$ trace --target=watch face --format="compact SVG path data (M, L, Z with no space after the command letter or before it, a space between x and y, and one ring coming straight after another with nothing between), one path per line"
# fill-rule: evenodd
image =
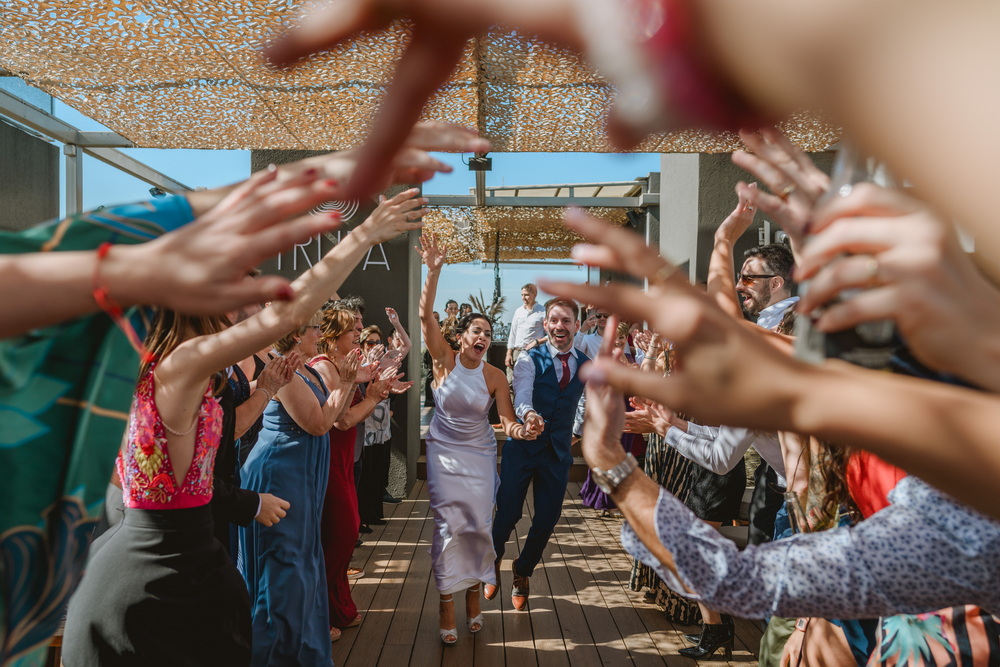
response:
M606 474L592 469L591 474L594 483L605 493L610 495L613 490L610 481Z

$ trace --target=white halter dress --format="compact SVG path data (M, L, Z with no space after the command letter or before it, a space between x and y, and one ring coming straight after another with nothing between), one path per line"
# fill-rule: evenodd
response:
M455 366L439 388L434 390L435 410L427 437L427 473L430 502L436 520L431 551L433 572L438 590L443 595L457 592L484 582L496 585L494 567L495 554L492 541L492 519L499 479L497 472L497 443L488 416L493 400L489 393L484 374L484 362L474 369L464 368L456 354Z

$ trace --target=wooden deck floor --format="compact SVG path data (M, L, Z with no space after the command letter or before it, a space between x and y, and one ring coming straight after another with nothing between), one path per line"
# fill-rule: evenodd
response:
M521 521L503 562L501 594L492 601L483 601L485 629L473 636L464 629L464 599L455 595L459 640L456 646L443 647L438 638L438 595L431 576L429 551L433 522L424 481L418 481L407 499L396 505L386 505L387 525L376 529L356 551L352 565L365 568L366 576L354 582L353 597L364 617L360 627L344 630L342 638L332 646L337 666L423 667L437 665L532 667L608 665L693 665L697 662L678 656L675 651L687 645L680 635L696 628L672 625L654 604L643 602L643 594L628 590L631 561L618 542L619 519L600 519L577 499L579 484L569 485L561 521L532 580L529 612L513 611L509 597L512 578L510 567L530 522L528 514ZM737 619L736 649L732 660L703 661L707 664L755 665L760 633L758 623Z

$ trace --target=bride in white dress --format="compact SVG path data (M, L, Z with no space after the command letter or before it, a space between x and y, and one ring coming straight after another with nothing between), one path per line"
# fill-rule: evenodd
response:
M505 372L483 361L492 342L491 323L483 315L474 313L460 319L455 332L459 348L457 353L449 345L432 313L440 272L446 257L446 249L430 234L423 234L417 248L429 270L420 300L420 315L423 338L432 359L435 410L427 437L427 475L430 501L435 521L431 552L433 572L440 595L440 636L443 643L450 645L457 642L453 594L465 590L467 626L471 634L483 629L483 619L480 609L480 582L496 584L491 530L493 512L498 485L496 437L487 417L495 399L504 430L511 438L532 439L536 436L516 420Z

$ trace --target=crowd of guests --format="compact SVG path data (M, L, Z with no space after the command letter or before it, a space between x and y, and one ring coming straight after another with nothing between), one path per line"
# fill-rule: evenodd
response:
M990 271L962 249L951 218L975 233L979 257L1000 250L990 192L997 139L989 64L995 61L998 9L987 3L638 2L625 8L575 0L348 1L324 7L268 47L272 59L283 63L406 14L416 32L365 148L266 171L240 186L72 220L22 237L24 254L4 257L0 273L24 285L11 293L3 330L12 365L3 405L24 412L24 398L55 376L47 350L87 346L94 356L66 385L46 433L47 442L68 443L48 465L83 459L107 481L113 458L60 410L106 400L130 416L115 468L125 509L97 541L68 610L64 640L65 664L280 664L329 664L330 639L359 620L345 582L361 518L350 503L355 461L367 461L356 430L402 384L396 355L358 353L363 327L357 306L323 306L371 246L416 228L422 202L412 190L387 202L394 214L369 218L295 282L246 276L247 266L337 224L307 215L276 225L321 203L447 170L425 150L486 151L490 146L469 133L438 125L412 127L420 109L465 50L466 39L500 23L584 52L614 80L622 97L608 128L619 145L633 145L650 131L694 123L732 129L814 104L832 112L856 142L919 186L913 191L831 180L775 129L740 133L749 150L733 157L763 185L738 184L736 209L718 226L705 290L692 285L639 237L575 210L565 223L588 241L572 251L577 262L632 276L643 285L539 283L547 293L541 342L511 350L512 380L482 360L492 338L491 322L480 314L453 312L455 340L449 345L430 307L446 251L428 236L419 248L429 270L420 305L436 408L428 441L428 474L435 519L432 556L444 644L457 643L453 593L465 592L467 630L481 631L480 593L496 597L506 544L533 481L536 513L513 569L512 604L527 610L531 577L562 509L576 415L584 395L581 444L596 491L623 514L622 543L637 561L634 584L697 602L704 625L684 654L700 659L733 649L733 616L769 619L761 660L816 664L996 664L1000 507L994 492L1000 461L993 436L998 386L993 345L1000 295ZM21 571L60 585L4 590L5 660L43 645L82 568L75 532L54 529L82 505L55 489L40 508L38 489L6 500L11 513L42 521L51 539ZM741 549L712 525L721 515L690 472L693 463L720 477L733 474L750 445L760 453L749 547ZM796 341L889 320L897 332L886 369L875 371L836 361L805 363L792 354ZM88 391L113 345L100 309L110 314L139 353L117 361L138 371L130 402ZM760 209L783 227L792 244L754 250L735 271L733 247ZM499 477L488 408L495 400L506 437ZM143 341L121 306L156 305ZM579 340L580 303L590 304L603 329ZM625 432L649 436L643 466L622 439ZM237 478L238 440L256 428ZM267 300L267 308L230 318L221 313ZM87 478L70 465L76 489L87 489ZM646 323L649 331L631 332L622 321ZM246 523L234 538L222 525Z

